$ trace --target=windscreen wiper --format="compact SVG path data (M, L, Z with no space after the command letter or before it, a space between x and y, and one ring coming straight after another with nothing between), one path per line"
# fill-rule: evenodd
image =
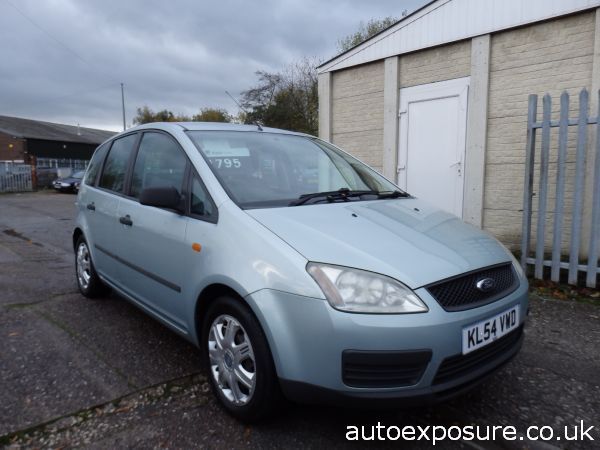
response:
M322 198L331 203L332 202L340 200L345 201L352 197L359 197L365 195L375 195L379 199L404 197L408 197L408 194L397 190L393 191L356 190L351 190L347 188L341 188L340 190L334 191L319 192L299 195L299 198L289 203L289 206L299 206L304 204L313 199Z
M398 198L402 197L405 198L410 197L410 194L407 193L402 191L396 190L392 191L381 191L377 193L379 199Z

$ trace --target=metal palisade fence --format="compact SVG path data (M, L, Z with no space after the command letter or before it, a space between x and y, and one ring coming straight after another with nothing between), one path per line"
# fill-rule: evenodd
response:
M560 120L552 120L552 97L547 93L543 98L543 115L541 123L537 121L537 95L530 95L529 100L522 230L521 263L524 269L533 264L535 278L544 279L544 267L550 267L550 279L556 282L560 280L561 269L568 271L568 284L578 284L580 272L585 272L585 284L589 287L596 287L599 270L598 266L600 230L600 92L597 92L599 109L595 117L589 115L589 93L584 88L579 95L579 109L577 118L569 117L570 94L564 92L560 98ZM540 161L536 164L536 132L541 129ZM535 229L535 245L532 250L532 219L537 205L537 223ZM591 207L584 208L586 185L591 188ZM587 154L594 155L594 168L586 170ZM552 144L552 131L558 127L558 141L556 149ZM591 126L596 130L593 142L587 142ZM545 240L549 229L548 218L552 224L551 241ZM537 199L534 204L534 194L537 186ZM548 198L554 194L554 205ZM588 154L588 145L594 146ZM586 184L586 173L590 179ZM570 140L570 126L572 131Z
M4 164L0 169L0 193L9 192L18 192L33 191L33 183L31 167L30 165L20 164L12 164L9 166Z

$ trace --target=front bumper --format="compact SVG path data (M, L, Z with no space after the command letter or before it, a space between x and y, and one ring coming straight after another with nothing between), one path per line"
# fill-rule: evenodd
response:
M62 191L69 191L74 190L74 187L71 185L64 186L59 183L53 183L53 185L52 185L55 190Z
M247 297L267 336L284 393L293 400L334 404L364 402L389 403L406 405L440 401L461 393L473 386L517 354L523 342L523 334L514 335L501 351L481 363L469 367L458 376L442 382L436 376L443 361L462 353L462 328L502 312L516 304L520 307L520 331L528 311L527 283L522 283L520 287L508 296L488 305L464 311L450 312L443 310L424 288L416 291L429 308L429 312L420 314L390 315L358 314L334 310L326 301L266 289L254 293ZM374 388L352 387L344 384L342 372L342 355L345 350L374 351L431 351L431 357L418 381L410 386Z

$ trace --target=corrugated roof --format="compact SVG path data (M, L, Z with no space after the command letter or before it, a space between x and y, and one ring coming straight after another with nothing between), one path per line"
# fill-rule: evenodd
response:
M321 64L318 68L319 73L330 72L390 57L462 40L485 34L492 33L599 7L600 0L434 0L386 29L354 47Z
M47 140L93 144L99 144L117 133L111 131L68 125L54 123L9 116L0 116L0 132L5 133L18 138Z

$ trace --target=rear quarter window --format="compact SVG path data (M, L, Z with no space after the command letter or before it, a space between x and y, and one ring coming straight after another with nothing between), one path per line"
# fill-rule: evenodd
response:
M137 134L133 134L114 140L106 159L101 177L100 176L99 187L118 192L123 192L126 174L129 162L134 145L137 139Z
M109 147L109 143L105 143L96 149L88 166L87 171L84 178L84 183L92 186L95 184L98 174L102 166L102 163Z

